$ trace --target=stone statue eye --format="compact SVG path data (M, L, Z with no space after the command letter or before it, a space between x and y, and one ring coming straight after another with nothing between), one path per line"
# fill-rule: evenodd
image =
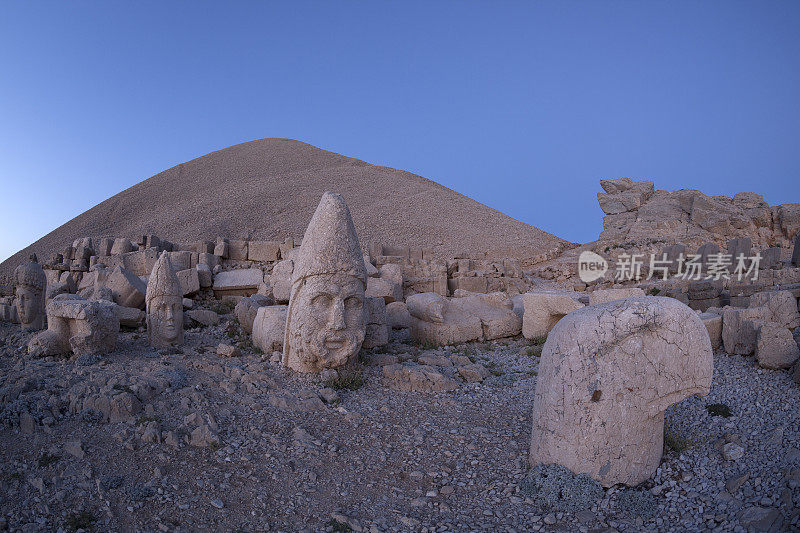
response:
M328 307L331 301L331 297L326 294L319 294L313 298L312 303L313 307Z
M345 306L349 308L355 308L361 305L361 301L358 297L353 296L349 297L345 300Z

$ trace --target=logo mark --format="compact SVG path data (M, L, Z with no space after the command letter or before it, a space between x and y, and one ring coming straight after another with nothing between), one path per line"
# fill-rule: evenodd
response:
M584 283L588 283L594 281L603 277L608 269L608 262L602 256L590 251L584 251L579 255L578 268L578 273L579 277Z

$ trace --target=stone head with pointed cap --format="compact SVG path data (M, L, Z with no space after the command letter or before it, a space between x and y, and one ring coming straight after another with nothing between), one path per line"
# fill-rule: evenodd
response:
M36 261L34 254L30 261L17 267L14 272L14 278L16 299L15 304L19 321L23 330L32 331L43 329L45 324L45 291L47 283L46 277L42 268Z
M157 348L162 348L183 344L183 292L179 281L166 252L162 252L155 264L149 278L145 297L146 305L148 338L151 345Z
M312 218L295 261L284 342L283 365L301 372L319 372L327 368L340 368L354 363L365 336L366 320L364 303L367 277L362 252L349 211L341 195L325 192Z

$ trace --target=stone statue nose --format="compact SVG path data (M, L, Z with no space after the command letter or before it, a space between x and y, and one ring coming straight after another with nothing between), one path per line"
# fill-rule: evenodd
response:
M344 304L343 300L336 299L333 304L331 312L331 328L335 330L340 330L345 329L344 310Z

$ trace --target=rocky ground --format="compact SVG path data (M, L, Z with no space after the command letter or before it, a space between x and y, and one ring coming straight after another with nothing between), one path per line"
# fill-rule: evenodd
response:
M541 346L521 339L429 349L397 340L377 353L362 352L363 371L324 382L285 371L270 354L258 354L233 324L188 330L182 350L156 352L147 346L145 333L130 330L120 335L117 352L100 359L89 357L33 360L23 357L29 336L10 323L0 326L0 531L210 531L479 531L691 531L800 530L800 389L786 372L759 369L751 358L716 354L711 396L685 400L668 411L664 460L655 477L638 488L601 490L596 500L567 483L556 490L527 466L532 401ZM388 380L381 365L397 361L417 361L440 377L431 382L456 390L435 392L406 392L396 376ZM216 353L219 343L237 346L242 355L224 358Z

